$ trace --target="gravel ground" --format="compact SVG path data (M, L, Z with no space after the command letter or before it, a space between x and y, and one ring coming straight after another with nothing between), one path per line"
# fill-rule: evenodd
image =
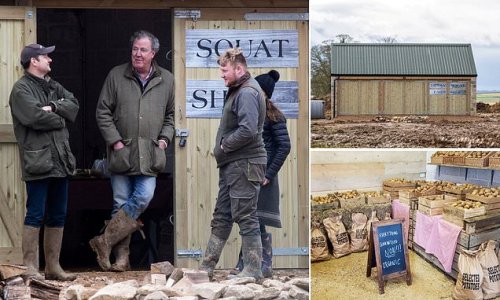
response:
M412 251L409 251L409 255L412 278L412 285L407 285L404 277L390 280L385 284L385 293L381 295L378 293L377 272L376 268L372 268L372 274L370 278L366 278L366 269L368 252L354 253L342 258L321 262L311 264L311 299L333 299L337 300L366 299L375 300L379 299L387 300L406 299L417 300L452 299L451 295L455 284L454 280L443 273Z

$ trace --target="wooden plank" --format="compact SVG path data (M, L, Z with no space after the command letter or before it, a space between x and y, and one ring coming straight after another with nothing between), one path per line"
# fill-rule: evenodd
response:
M24 25L24 45L32 44L37 42L36 33L36 22L37 18L36 9L32 7L25 7L25 15L26 17Z
M13 127L12 124L0 124L0 143L16 143L16 139L14 133Z
M19 245L18 247L0 247L0 263L7 264L22 264L23 262L23 258L22 249Z
M413 243L413 251L436 267L443 272L443 273L456 279L458 273L457 270L452 267L452 271L448 274L444 269L444 268L437 258L434 255L426 253L424 249L422 247L415 243Z
M14 6L1 6L0 13L0 20L24 20L25 18L25 9L24 7Z
M175 140L175 166L184 166L186 167L175 167L175 182L174 186L175 202L175 238L174 242L175 256L175 265L179 267L191 267L189 259L179 258L176 251L184 249L189 249L189 229L188 208L188 190L187 186L188 176L187 171L188 163L187 148L180 148ZM177 83L175 86L175 120L176 128L187 128L185 113L185 89L182 82L185 82L185 70L184 66L185 46L184 30L185 30L185 19L174 19L173 37L174 41L173 45L175 54L174 58L173 73ZM190 141L188 137L188 146Z
M500 227L497 227L497 228L490 230L478 233L467 234L466 232L462 231L461 232L458 239L458 244L462 245L463 246L467 249L469 249L473 247L478 246L482 243L491 239L494 240L498 240L500 236Z
M53 7L56 8L150 8L195 8L205 8L209 7L224 8L218 10L227 14L226 8L280 8L281 12L285 8L308 8L308 1L302 0L279 1L261 0L247 0L233 1L221 0L205 1L195 0L189 1L177 0L169 1L145 0L141 1L127 0L116 1L100 0L32 0L33 6L47 8Z
M292 144L294 140L297 145L293 152L294 157L290 157L290 159L295 157L296 163L288 172L293 179L289 181L290 188L292 192L288 196L284 195L280 202L288 202L287 199L294 199L298 204L295 211L297 216L296 220L297 244L290 246L308 247L309 243L309 207L308 198L310 193L309 186L309 123L309 113L310 108L309 103L309 47L309 22L295 22L299 33L299 52L303 54L299 58L299 67L296 71L299 85L299 118L294 129ZM309 260L307 256L302 256L297 259L296 267L307 268L309 265Z
M0 187L0 216L6 226L7 232L11 241L12 245L16 246L20 246L21 242L21 231L18 225L19 222L15 219L11 213L11 210L7 204L7 199L5 195L1 186Z

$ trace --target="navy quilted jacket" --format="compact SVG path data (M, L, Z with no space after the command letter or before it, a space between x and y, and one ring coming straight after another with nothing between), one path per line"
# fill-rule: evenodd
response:
M263 138L267 155L267 169L265 177L271 180L276 176L283 164L290 151L291 146L286 124L286 119L283 118L275 122L266 117L263 130Z

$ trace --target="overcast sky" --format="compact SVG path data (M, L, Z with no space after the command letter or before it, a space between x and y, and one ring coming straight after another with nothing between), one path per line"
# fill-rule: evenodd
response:
M355 41L366 43L377 42L380 38L390 36L396 38L398 42L405 43L471 43L478 74L478 90L500 90L500 0L396 0L392 1L384 0L310 0L310 11L311 45L318 44L325 40L333 40L337 34L348 34L353 37Z

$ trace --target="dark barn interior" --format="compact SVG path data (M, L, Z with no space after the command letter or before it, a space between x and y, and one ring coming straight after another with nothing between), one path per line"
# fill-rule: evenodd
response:
M76 158L79 171L70 181L68 211L60 263L65 267L73 268L97 268L95 256L88 245L88 240L99 233L104 224L104 220L109 219L112 206L112 192L109 179L97 175L91 171L94 161L105 157L105 143L101 136L95 120L95 111L101 88L105 78L112 67L130 61L130 48L129 39L133 32L140 29L148 30L159 38L161 47L155 58L161 67L172 70L172 61L169 52L172 48L171 15L170 10L82 9L37 9L37 42L44 45L56 45L56 50L50 55L53 60L50 76L61 84L76 96L80 104L79 114L76 122L70 125L70 141L72 150ZM139 232L134 233L131 244L131 264L134 269L148 268L151 262L168 260L173 263L174 251L173 206L173 146L167 148L167 167L158 177L155 195L148 209L140 218L144 225L143 230L144 236Z

